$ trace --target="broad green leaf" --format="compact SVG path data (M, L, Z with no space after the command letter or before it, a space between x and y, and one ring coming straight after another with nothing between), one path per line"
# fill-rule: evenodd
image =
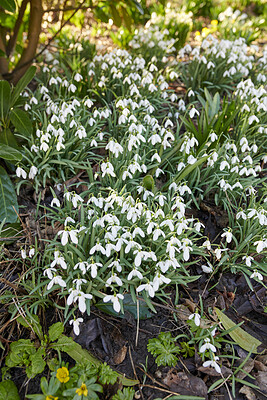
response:
M30 83L34 76L36 72L36 68L35 66L31 66L26 72L23 76L19 81L15 87L12 97L11 106L12 106L15 104L21 93L29 83Z
M16 108L11 111L10 116L11 121L15 127L18 132L19 133L28 136L32 135L31 134L33 129L31 120L30 119L25 111Z
M1 80L0 83L0 116L1 120L5 120L6 116L7 117L10 105L10 96L11 90L10 85L7 81Z
M122 23L121 17L119 13L114 4L111 3L110 5L111 13L114 24L118 27L122 26L121 25L121 21Z
M1 7L6 10L12 12L12 13L16 11L16 5L14 0L0 0L0 7Z
M6 223L13 223L17 221L18 205L17 201L17 197L12 183L7 173L4 168L0 166L0 221L5 220Z
M235 329L228 333L236 343L242 348L249 352L256 353L257 353L257 348L262 344L259 340L255 338L239 327ZM236 326L236 324L221 311L217 308L215 308L215 310L220 321L226 330L228 330Z
M50 345L50 347L60 351L64 351L65 352L78 363L84 364L84 363L88 362L96 366L102 365L100 361L89 353L89 352L81 347L78 343L74 342L72 338L62 335L58 340L58 342ZM120 381L123 386L134 386L140 382L136 380L129 379L118 373L118 377Z
M123 304L124 313L126 311L127 311L134 316L136 320L138 317L137 307L137 303L133 303L132 296L128 293L124 295ZM101 301L96 304L97 309L98 308L105 313L124 319L126 317L125 314L115 312L113 308L112 304L105 303ZM141 301L140 303L139 301L139 317L140 320L144 320L148 318L151 318L152 316L151 312L148 306L145 302Z
M40 373L45 369L46 363L43 358L45 355L45 350L41 348L39 348L36 353L30 356L31 364L31 370L32 374L36 375Z
M0 243L9 243L9 244L17 240L21 237L22 237L23 230L20 223L18 222L14 223L5 225L4 226L1 230L0 228ZM21 236L20 234L21 232Z
M9 380L5 380L5 381L0 382L0 400L20 400L20 398L17 387L16 386L13 381Z
M64 330L64 326L63 323L59 322L58 322L50 326L48 333L50 342L51 341L54 341L58 339L60 337Z
M5 57L6 55L4 51L0 49L0 57Z
M11 131L10 129L5 129L1 132L0 133L0 146L1 148L1 143L5 144L9 146L18 150L19 150L19 146L16 139L14 135Z
M22 157L22 153L17 150L7 145L3 144L1 144L0 147L0 158L11 161L21 161Z

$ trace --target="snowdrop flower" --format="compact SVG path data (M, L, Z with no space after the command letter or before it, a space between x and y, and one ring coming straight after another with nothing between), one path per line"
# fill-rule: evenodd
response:
M137 268L133 268L133 269L129 274L127 278L128 281L131 281L136 275L141 281L143 278L143 276L141 272L140 271L139 272Z
M204 273L209 273L213 271L213 267L211 265L207 266L206 265L202 265L201 267Z
M153 282L149 282L145 284L140 284L142 285L138 286L136 290L138 293L144 290L148 293L149 296L153 298L155 294L155 292Z
M29 252L29 257L32 258L33 257L35 253L35 249L33 248L31 248Z
M67 265L64 259L64 258L58 250L57 249L54 253L54 260L51 264L51 268L55 267L55 265L60 265L63 269L67 269Z
M215 368L216 372L221 373L221 369L219 365L215 362L220 359L219 358L218 356L214 356L213 360L206 361L203 363L203 367L211 367Z
M23 249L21 249L21 255L22 259L26 259L27 257L26 251Z
M254 259L253 257L249 256L243 256L242 259L245 260L246 265L249 267L251 267L251 261L255 260Z
M58 207L60 207L60 202L56 197L54 198L53 199L50 204L51 208L52 207L55 205Z
M78 244L77 231L78 230L70 230L64 229L66 230L61 230L57 233L60 235L62 235L61 242L61 243L64 247L68 242L68 238L70 238L71 242L75 244Z
M237 220L242 217L242 219L246 220L247 218L246 213L245 215L244 211L240 211L236 214L236 218Z
M62 278L61 276L57 275L53 277L49 283L47 287L47 290L50 290L53 286L58 284L59 286L63 288L66 287L66 283Z
M225 237L226 237L226 242L229 243L233 240L232 239L233 235L231 231L226 231L228 232L224 232L221 236L222 238Z
M253 270L255 271L251 274L250 278L256 279L255 278L261 281L263 280L263 278L262 274L260 274L257 270Z
M115 158L118 158L119 154L122 154L123 152L123 147L118 143L112 140L107 144L106 149L110 150L115 156Z
M107 174L113 176L111 177L116 177L115 172L114 174L114 169L113 165L109 162L105 163L104 161L101 165L102 177L103 177Z
M25 179L27 178L27 174L25 170L20 167L17 167L16 172L17 177L23 177L21 178Z
M191 314L188 319L190 319L188 320L194 319L194 322L196 326L200 326L201 317L200 316L198 313L198 312Z
M122 280L118 277L116 273L114 273L111 275L112 276L108 278L106 282L106 287L108 287L112 285L112 283L116 283L118 286L122 286L123 285Z
M253 124L253 122L259 123L259 119L254 115L253 115L251 116L250 116L248 121L249 125Z
M195 95L194 91L191 89L188 93L188 97L190 97Z
M124 298L124 296L122 294L118 293L119 294L114 293L113 295L107 295L103 298L103 302L105 303L111 301L113 304L113 309L117 312L119 313L121 308L120 302L119 299L123 300Z
M189 114L190 118L194 118L195 114L198 116L200 115L199 111L195 108L194 107L190 110Z
M169 284L171 281L172 280L168 278L163 275L159 272L157 272L157 273L153 280L153 287L155 291L156 292L159 288L159 286L165 283L165 284Z
M34 179L34 178L37 174L38 173L38 169L34 166L33 165L30 169L29 174L29 179Z
M76 73L73 79L77 82L79 82L84 78L78 73Z
M68 92L70 92L75 93L75 92L77 88L74 84L71 84L68 88Z
M70 290L69 288L69 293L70 293L67 299L67 305L69 305L74 304L78 299L78 305L79 309L83 314L86 310L86 302L87 298L89 300L93 299L91 294L86 294L80 290L71 288Z
M200 348L200 353L205 353L205 351L210 350L214 353L216 352L216 348L212 343L211 345L210 340L209 338L205 338L204 340L205 344L203 344Z
M256 248L257 253L259 253L263 250L264 250L265 247L267 247L267 240L261 240L254 242L254 246L258 246Z
M207 240L203 243L203 247L206 247L208 249L206 250L211 250L211 242L208 240Z
M90 253L91 255L95 253L96 251L100 251L104 256L106 254L106 250L105 249L100 243L99 241L97 244L96 242L96 245L91 248Z
M80 323L84 322L83 321L83 318L74 318L74 319L69 321L69 324L72 325L73 325L73 330L76 336L78 336L80 332L80 328L79 327Z

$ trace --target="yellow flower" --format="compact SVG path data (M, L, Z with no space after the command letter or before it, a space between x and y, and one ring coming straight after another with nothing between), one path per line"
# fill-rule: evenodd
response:
M53 395L48 395L47 397L46 395L46 400L58 400L58 397L52 396Z
M211 29L207 28L208 27L204 27L202 30L202 35L204 38L209 35L210 32L211 34Z
M195 36L200 36L200 32L198 31L196 31L195 34Z
M88 390L85 384L83 382L81 386L81 387L76 390L76 393L80 396L82 395L87 396L88 394Z
M67 368L66 367L62 367L57 370L57 372L56 376L58 380L62 383L64 383L68 382L70 378L69 376L69 372Z
M218 24L218 20L212 20L211 23L211 25L217 26Z

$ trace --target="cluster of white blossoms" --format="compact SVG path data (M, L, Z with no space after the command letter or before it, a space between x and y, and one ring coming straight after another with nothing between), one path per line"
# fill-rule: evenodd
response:
M65 171L83 169L91 162L94 172L88 192L79 195L75 192L65 192L63 202L55 196L50 207L57 208L58 214L53 217L63 225L53 242L53 253L44 272L48 290L60 290L60 295L66 295L67 305L82 313L90 311L90 304L100 298L111 304L116 312L121 312L125 293L131 293L133 298L141 294L147 301L157 295L169 284L185 283L191 280L189 265L193 261L206 273L211 273L232 257L239 233L239 227L251 224L255 229L246 248L241 251L238 262L249 271L250 277L259 281L263 280L254 252L266 254L267 240L263 230L267 224L266 201L246 207L239 201L234 223L221 232L221 244L213 244L208 240L200 240L203 223L186 213L186 207L197 191L191 175L178 179L188 169L192 170L202 156L205 160L197 171L200 177L199 190L212 181L210 192L223 201L232 196L249 202L256 194L255 184L267 160L262 148L267 127L266 115L267 95L263 85L267 62L267 52L257 61L254 53L256 48L248 47L242 38L233 41L216 39L210 36L193 49L189 44L179 51L178 60L168 66L169 56L174 50L175 39L166 40L167 31L161 31L155 23L139 31L130 43L132 52L120 49L94 56L86 68L76 68L71 79L63 78L57 59L53 61L50 68L45 67L43 82L33 95L29 95L26 109L36 122L35 134L28 138L24 159L17 165L16 176L33 180L42 176L55 174L55 182L61 183L74 174L65 175ZM200 104L192 103L196 93L189 87L186 97L169 88L169 82L178 78L179 64L184 58L188 64L197 63L215 75L219 64L224 78L236 83L234 98L240 107L238 135L232 136L231 129L219 140L220 132L211 131L202 149L195 135L182 127L181 116L186 115L194 124L201 114ZM216 352L209 337L200 348L201 353L210 352L211 358L203 364L214 367L219 373ZM75 318L70 321L77 335L84 318ZM137 52L147 45L152 55L148 60ZM201 317L196 313L191 317L198 327ZM161 70L162 63L167 66L165 72ZM153 181L149 186L146 179ZM256 78L252 76L256 68Z
M185 216L185 204L178 187L176 193L171 189L168 195L169 199L161 194L157 195L150 206L146 203L135 199L130 195L121 195L113 191L106 197L91 195L85 206L83 199L67 192L64 197L67 202L73 205L74 200L73 214L77 215L76 206L85 207L83 211L87 216L82 226L73 217L67 217L64 222L64 229L58 232L61 242L54 251L54 259L44 272L50 281L48 285L49 289L57 285L68 288L69 295L66 302L69 306L78 302L78 307L81 313L86 312L86 301L92 299L97 289L101 292L97 297L103 297L104 302L111 301L115 311L119 312L121 308L120 302L123 298L123 293L132 287L137 294L143 292L149 297L154 297L156 292L171 282L186 281L189 277L186 266L196 247L195 242L199 234L200 226L198 221ZM73 253L71 258L65 256L72 244L82 246L84 252ZM107 288L114 293L106 295L103 293ZM91 293L86 291L90 285ZM162 201L162 208L158 205Z

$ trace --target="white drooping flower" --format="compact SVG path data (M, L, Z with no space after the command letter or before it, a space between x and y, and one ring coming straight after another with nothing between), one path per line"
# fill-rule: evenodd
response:
M114 293L113 295L107 295L103 298L103 302L105 303L111 301L113 304L113 308L116 312L120 312L121 307L120 302L119 300L123 300L124 298L124 296L122 294L118 293L119 294Z
M83 318L75 318L69 321L70 325L73 325L73 330L76 336L78 336L80 334L80 330L79 325L83 322Z

